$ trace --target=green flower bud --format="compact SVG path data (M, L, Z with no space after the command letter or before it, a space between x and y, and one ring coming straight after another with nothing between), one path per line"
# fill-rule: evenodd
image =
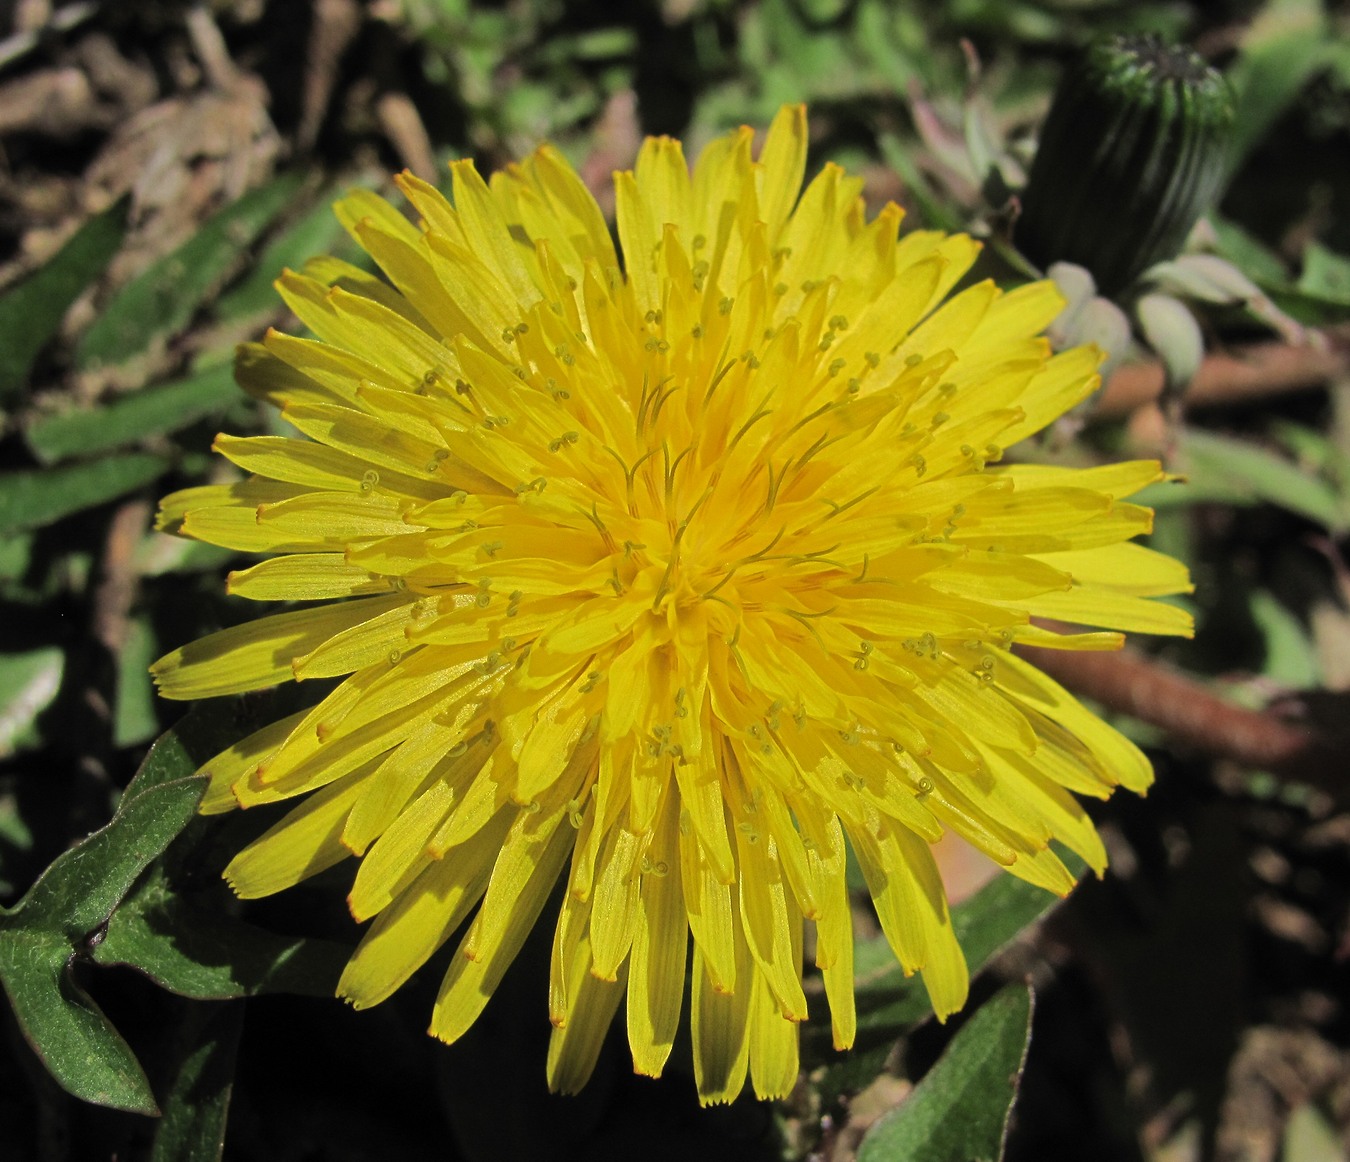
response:
M1190 49L1168 47L1154 36L1117 36L1095 43L1064 75L1044 125L1015 230L1015 240L1024 254L1043 269L1056 261L1070 261L1091 270L1102 293L1114 298L1151 264L1175 255L1198 217L1218 193L1226 175L1226 145L1233 118L1232 96L1225 79Z
M1160 292L1151 292L1141 296L1135 305L1135 316L1142 336L1162 361L1164 372L1164 396L1175 399L1185 390L1199 369L1204 355L1204 342L1202 333L1194 315L1180 300Z
M1097 345L1106 357L1099 370L1103 383L1124 358L1131 342L1131 327L1128 317L1114 302L1097 294L1094 280L1088 270L1073 264L1061 262L1050 265L1045 274L1054 282L1066 301L1065 307L1047 329L1046 335L1055 350L1064 350L1081 344L1090 343Z

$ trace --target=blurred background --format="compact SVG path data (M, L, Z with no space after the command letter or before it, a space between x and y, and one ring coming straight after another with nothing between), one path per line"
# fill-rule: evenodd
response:
M254 612L223 592L230 553L151 532L157 496L224 477L212 436L283 430L232 384L233 347L289 320L269 284L279 271L323 252L359 259L327 207L351 184L388 192L399 168L447 186L445 161L471 155L485 173L553 140L610 210L609 173L630 166L643 134L680 135L688 154L733 125L764 126L783 102L809 104L812 172L832 160L863 176L870 209L897 200L913 226L973 230L989 242L979 273L1012 285L1037 273L1019 249L1018 215L1056 188L1024 189L1055 85L1092 35L1147 32L1192 46L1231 86L1233 118L1212 201L1178 258L1099 299L1074 271L1056 273L1076 308L1058 340L1096 338L1112 348L1112 372L1100 396L1017 455L1069 465L1154 455L1187 479L1142 498L1159 509L1152 543L1192 567L1197 637L1112 655L1036 658L1148 750L1159 776L1152 793L1093 805L1113 866L1062 903L1004 888L970 850L942 847L949 888L987 967L972 1000L1028 978L1037 998L1006 1159L1334 1161L1350 1153L1350 569L1350 5L1332 0L934 0L634 0L630 3L436 0L0 0L0 907L14 907L51 863L109 819L151 744L186 708L156 700L145 667L164 651ZM659 1083L632 1077L620 1028L580 1098L545 1094L547 936L527 948L482 1021L451 1049L423 1036L439 960L389 1003L359 1015L331 998L331 967L355 938L338 872L241 912L217 879L226 855L270 820L207 823L142 872L182 821L124 867L123 882L49 878L45 918L0 929L0 974L14 1003L86 1020L85 989L143 1070L163 1118L77 1099L41 1064L31 1021L0 1013L0 1157L7 1159L353 1159L847 1159L940 1057L962 1021L937 1028L876 950L875 918L858 908L866 1050L842 1059L808 1029L801 1086L787 1102L698 1109L684 1045ZM274 711L262 696L199 714L157 753L178 774ZM244 953L269 967L186 986L145 951L164 935L198 967ZM37 1046L54 1062L79 1039Z

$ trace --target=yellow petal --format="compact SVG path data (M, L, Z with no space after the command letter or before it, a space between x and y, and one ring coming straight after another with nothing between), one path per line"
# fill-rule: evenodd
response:
M1082 585L1103 586L1141 597L1193 592L1193 588L1186 565L1157 551L1138 544L1124 543L1091 549L1054 553L1041 558L1051 567L1065 572Z
M432 863L411 881L393 904L380 912L351 957L338 984L337 993L360 1010L381 1002L403 984L457 929L485 889L501 830L485 832L447 858Z
M633 939L641 880L641 862L647 844L645 839L620 826L612 830L607 838L599 856L593 893L590 930L594 961L592 970L598 978L608 981L616 980L619 968L627 956Z
M749 1065L751 1081L756 1097L763 1101L786 1098L796 1086L799 1072L798 1023L784 1016L772 990L761 976L756 973L749 1015Z
M1194 622L1190 613L1176 606L1114 591L1110 588L1082 585L1066 593L1050 593L1025 600L1021 606L1033 615L1080 624L1103 626L1129 631L1192 637L1194 632Z
M201 814L217 814L232 810L239 806L233 792L234 784L254 771L280 748L294 729L307 715L308 711L300 711L267 726L234 744L204 764L197 773L208 776L208 787L198 809Z
M571 1094L579 1092L589 1079L615 1013L624 995L624 972L615 980L603 979L587 969L590 953L588 943L583 936L577 943L571 976L573 982L564 1022L552 1030L546 1064L546 1073L550 1091Z
M496 905L496 939L485 942L479 938L481 911L452 959L436 1000L429 1032L443 1041L453 1042L469 1027L481 1012L526 938L555 883L573 839L573 833L569 827L562 830L555 829L543 849L537 852L532 873L515 896L502 898ZM467 952L472 948L476 949L472 957Z
M770 124L758 161L760 168L757 185L761 213L772 238L786 219L798 196L805 171L808 143L806 109L803 104L782 106Z
M433 859L427 848L428 841L449 812L453 799L453 789L444 782L436 781L383 833L363 859L347 901L354 919L366 920L388 906Z
M750 1054L749 1020L750 1004L754 989L752 980L753 966L743 939L738 930L732 935L736 954L736 974L741 983L736 992L720 991L710 976L702 954L696 943L692 968L691 1027L696 1085L701 1105L722 1104L732 1102L744 1087Z
M248 569L231 572L227 579L227 589L231 594L255 600L327 600L389 592L389 583L364 569L348 565L342 553L296 554L270 559Z
M863 831L850 834L888 941L908 974L922 969L924 983L940 1021L963 1006L968 992L968 973L963 955L953 933L942 882L927 843L902 830L883 826L876 835Z
M648 853L652 869L642 876L640 896L633 929L627 995L627 1028L635 1072L652 1077L660 1076L676 1036L683 994L688 945L688 929L678 848L679 798L670 790Z
M1132 790L1143 792L1153 782L1153 772L1150 763L1133 743L1087 710L1057 683L1015 655L1004 655L999 661L995 680L999 687L1016 699L1037 710L1072 733L1120 784Z
M345 779L332 783L294 808L278 823L238 853L226 868L225 877L238 895L245 898L256 898L282 890L347 858L351 853L341 842L341 832L348 812L374 771L372 764Z
M346 629L403 604L401 595L390 598L367 598L341 604L278 614L218 632L177 649L155 662L151 669L162 696L177 699L200 698L260 689L291 679L291 662Z

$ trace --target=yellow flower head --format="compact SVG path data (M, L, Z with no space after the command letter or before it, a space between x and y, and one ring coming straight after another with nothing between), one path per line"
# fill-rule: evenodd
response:
M421 224L362 190L338 203L339 217L389 281L328 258L279 279L280 293L316 339L273 334L242 351L238 377L305 438L219 436L215 448L248 476L166 498L160 527L267 559L229 577L230 592L257 600L327 601L214 634L168 655L153 668L166 697L195 698L346 675L319 705L250 736L210 762L206 813L307 796L225 871L240 896L265 896L354 855L351 914L370 924L338 987L359 1008L387 998L472 916L439 991L430 1032L450 1042L475 1021L562 876L548 992L550 1084L566 1091L584 1085L614 1011L623 1002L635 1069L660 1074L675 1036L688 971L695 1074L704 1101L730 1101L749 1077L760 1096L785 1095L797 1079L804 919L811 919L837 1046L851 1044L855 1022L845 842L855 851L884 931L906 972L920 971L940 1017L963 1005L968 977L929 844L950 828L1023 878L1062 894L1074 880L1047 845L1055 838L1100 870L1104 849L1072 792L1103 797L1117 784L1142 791L1152 778L1146 758L1009 647L1114 648L1120 633L1052 634L1031 618L1163 633L1189 632L1184 613L1146 598L1187 589L1185 569L1129 539L1150 529L1151 511L1120 500L1162 476L1152 461L1082 471L999 464L1005 447L1042 429L1097 386L1095 348L1052 355L1040 333L1062 304L1048 282L1005 293L984 281L944 301L979 250L968 237L899 232L897 206L865 220L858 181L830 165L800 193L807 146L804 109L783 109L755 160L749 128L713 141L689 172L678 141L648 139L632 172L615 175L619 254L593 197L549 146L484 183L468 161L453 165L453 203L408 173L398 179Z

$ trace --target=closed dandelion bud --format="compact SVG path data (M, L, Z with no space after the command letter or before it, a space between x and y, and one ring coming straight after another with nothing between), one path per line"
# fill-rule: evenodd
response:
M1154 36L1120 36L1094 43L1063 78L1042 131L1015 232L1022 253L1043 268L1057 261L1075 262L1091 270L1103 295L1116 296L1151 264L1175 255L1200 214L1218 193L1225 176L1226 143L1233 116L1231 93L1224 78L1190 49L1166 46Z

